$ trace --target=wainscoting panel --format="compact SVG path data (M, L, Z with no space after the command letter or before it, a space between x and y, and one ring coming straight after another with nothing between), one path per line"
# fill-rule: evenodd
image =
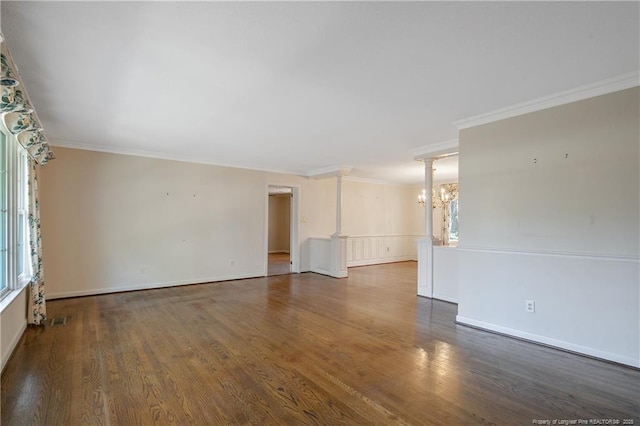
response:
M422 237L419 235L385 235L383 236L349 236L347 240L347 266L350 267L395 262L413 260L417 260L417 240Z

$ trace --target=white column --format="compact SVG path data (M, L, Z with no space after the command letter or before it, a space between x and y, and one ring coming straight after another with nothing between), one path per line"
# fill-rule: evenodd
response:
M418 274L417 295L431 298L433 295L433 203L432 195L433 179L433 158L424 158L425 172L425 236L418 241Z
M432 190L433 186L433 166L434 158L428 158L424 160L425 174L425 189L426 193L425 208L425 237L433 238L433 210L432 208L433 202L432 196L433 194Z
M338 236L342 234L342 200L343 202L342 195L342 175L340 172L337 176L337 184L336 207L336 231L334 235Z
M336 232L331 235L331 276L338 278L344 278L348 276L347 271L347 236L342 235L342 187L343 177L342 173L338 173L336 177L337 179L336 194Z

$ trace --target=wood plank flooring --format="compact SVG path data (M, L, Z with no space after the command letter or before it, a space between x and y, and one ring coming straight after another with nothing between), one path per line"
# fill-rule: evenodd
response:
M289 274L291 269L290 262L290 255L287 253L268 253L268 270L267 275L270 276Z
M68 324L28 329L1 377L1 425L142 425L296 424L320 425L357 424L473 425L480 424L532 424L533 420L632 419L640 425L640 371L563 352L454 324L456 305L415 297L416 263L410 262L349 269L349 279L338 280L310 273L59 300L48 302L49 317L69 316Z

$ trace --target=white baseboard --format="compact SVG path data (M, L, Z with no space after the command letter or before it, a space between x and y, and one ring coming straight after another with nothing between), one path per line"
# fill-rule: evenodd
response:
M45 300L50 300L62 298L85 296L140 290L161 288L208 283L233 280L264 277L264 273L260 272L255 273L212 277L187 280L155 283L127 285L123 286L98 288L99 289L91 289L77 290L48 293Z
M441 294L434 291L433 298L436 299L451 303L458 304L458 301L450 296Z
M310 271L311 272L323 275L330 276L332 276L331 275L330 271L319 268L311 268Z
M410 256L402 256L382 258L369 259L354 261L350 261L347 263L347 267L369 266L370 265L382 264L399 262L408 261L417 261L416 256L408 255Z
M538 335L473 319L457 315L456 322L462 324L518 338L577 353L634 367L640 368L640 360L587 347L578 345L572 343Z
M18 343L23 335L27 326L26 319L18 331L13 337L10 342L9 348L6 352L6 358L3 353L2 364L0 371L3 371L9 359L13 353L16 348Z

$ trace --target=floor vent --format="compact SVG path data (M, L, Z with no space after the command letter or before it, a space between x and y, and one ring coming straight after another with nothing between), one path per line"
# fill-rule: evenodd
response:
M51 326L61 325L65 325L67 322L68 317L56 317L51 320Z

